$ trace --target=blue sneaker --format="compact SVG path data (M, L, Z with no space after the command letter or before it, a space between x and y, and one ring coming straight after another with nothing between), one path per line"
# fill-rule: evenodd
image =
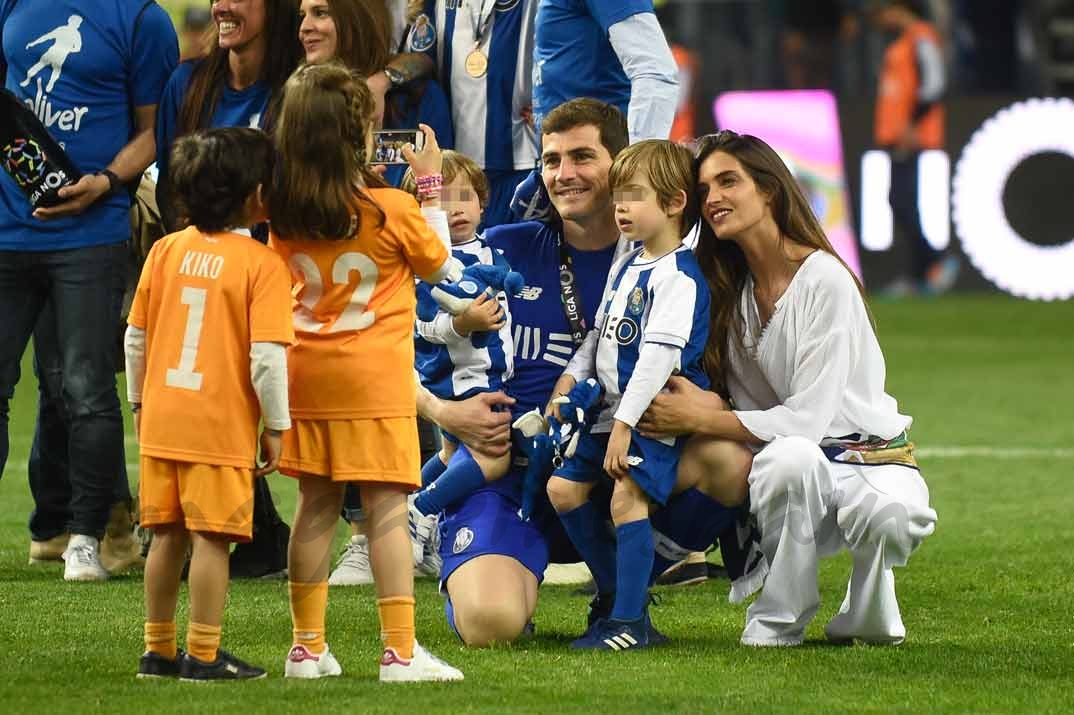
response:
M577 649L587 649L620 651L650 647L655 644L650 637L651 625L645 615L632 621L621 621L613 619L605 619L590 637L576 640L571 646Z

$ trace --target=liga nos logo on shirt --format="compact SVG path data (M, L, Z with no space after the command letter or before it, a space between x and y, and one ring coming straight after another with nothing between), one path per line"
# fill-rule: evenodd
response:
M36 92L33 99L24 99L25 103L48 129L54 127L64 131L79 131L82 120L89 111L89 106L74 107L65 109L54 107L49 96L62 76L64 65L72 54L80 53L84 47L80 28L84 19L78 15L71 15L65 23L29 42L24 48L28 52L41 51L40 57L30 68L18 86L25 88L36 81ZM47 84L43 78L47 74Z

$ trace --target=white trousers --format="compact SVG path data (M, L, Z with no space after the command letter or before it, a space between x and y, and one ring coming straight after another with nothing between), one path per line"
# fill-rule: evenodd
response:
M916 469L899 465L865 466L830 462L818 446L802 437L775 439L755 455L749 479L751 508L761 531L761 547L770 568L761 593L748 610L742 642L748 645L795 645L802 642L806 626L815 615L820 603L817 579L819 558L848 548L853 557L852 573L841 609L825 630L830 639L841 641L856 639L876 643L899 643L906 635L895 593L893 567L905 565L911 553L935 529L936 513L929 506L928 488Z

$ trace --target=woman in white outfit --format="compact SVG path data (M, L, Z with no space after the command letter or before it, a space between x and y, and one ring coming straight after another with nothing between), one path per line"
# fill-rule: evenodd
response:
M792 175L772 148L755 137L725 131L702 139L695 164L703 213L697 256L711 288L713 312L705 366L719 392L730 396L733 409L718 396L673 378L669 391L657 397L640 427L654 435L692 433L710 449L723 449L733 470L748 480L749 508L756 517L768 567L760 595L749 608L741 643L753 646L799 645L820 603L817 581L818 558L849 548L854 565L843 606L825 629L829 640L897 644L906 635L896 598L892 567L905 565L911 553L934 529L936 517L905 433L912 419L898 412L896 401L884 391L885 365L859 281L835 253Z

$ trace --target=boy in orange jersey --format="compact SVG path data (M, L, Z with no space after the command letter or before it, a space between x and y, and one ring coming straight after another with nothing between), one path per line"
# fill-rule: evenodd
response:
M429 202L443 240L428 225L413 196L388 187L370 168L374 100L364 81L336 64L301 66L287 82L274 136L282 165L270 199L272 246L288 261L295 284L294 323L297 341L289 356L289 381L293 429L285 436L281 472L299 478L299 498L289 546L289 570L294 639L285 664L285 677L310 678L339 675L342 670L325 642L329 555L335 524L346 482L358 482L368 523L370 551L384 648L379 670L382 683L463 679L462 673L424 650L415 640L413 577L406 494L420 485L414 368L415 275L431 283L460 274L447 249L447 221L436 200ZM425 126L426 148L418 155L406 152L419 184L438 200L441 158L433 133Z
M229 543L252 538L253 481L277 468L283 431L290 427L286 378L286 346L292 343L290 279L286 264L271 250L249 237L246 227L266 218L261 190L271 182L274 154L270 139L258 130L229 128L194 133L176 141L171 160L173 185L189 227L157 242L147 258L130 313L125 342L128 391L141 448L141 523L155 530L153 545L145 566L146 648L139 667L138 677L174 676L196 681L260 678L266 673L218 648L229 578ZM175 615L180 579L189 544L192 548L189 576L190 612L186 654L177 649ZM262 468L256 468L259 418L265 425L260 437Z

